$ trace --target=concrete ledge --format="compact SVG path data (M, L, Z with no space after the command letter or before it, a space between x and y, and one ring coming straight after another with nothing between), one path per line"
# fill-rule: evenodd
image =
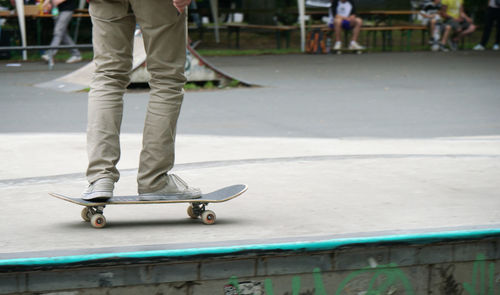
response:
M124 286L130 294L154 289L175 290L172 294L231 294L231 290L241 289L239 294L264 294L258 292L266 290L267 294L295 294L299 291L309 294L334 294L333 289L343 293L335 294L360 294L375 290L382 290L391 294L417 294L455 288L485 290L493 294L500 288L500 228L477 231L434 232L419 234L349 238L319 241L245 245L225 247L199 248L90 255L7 259L0 260L0 294L25 292L29 293L50 292L73 292L80 295L90 290L92 294L122 293ZM253 291L249 293L241 293L246 288Z

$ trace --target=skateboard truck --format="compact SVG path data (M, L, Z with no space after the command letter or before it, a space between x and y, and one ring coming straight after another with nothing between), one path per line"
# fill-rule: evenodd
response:
M193 219L198 219L196 218L201 217L202 222L205 224L210 225L215 223L216 217L215 212L214 212L210 210L206 210L206 206L208 206L208 203L196 202L192 202L194 203L191 203L187 210L187 215Z
M103 214L103 210L107 206L104 205L100 206L88 206L83 208L81 214L82 219L87 222L90 222L93 227L97 228L101 228L105 226L106 224L106 219Z
M192 210L193 216L200 216L205 210L205 206L209 205L207 203L203 203L195 202L196 203L191 203ZM187 214L190 216L192 216L188 214L190 213Z

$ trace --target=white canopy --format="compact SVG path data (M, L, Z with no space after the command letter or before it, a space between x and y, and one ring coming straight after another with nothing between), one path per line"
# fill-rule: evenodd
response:
M19 28L20 29L22 46L27 46L26 35L26 28L24 10L24 4L23 0L15 0L18 18ZM23 60L27 60L27 52L26 50L22 52L23 56Z
M303 0L297 0L298 2L299 20L301 36L301 51L304 52L305 52L305 7L305 1Z

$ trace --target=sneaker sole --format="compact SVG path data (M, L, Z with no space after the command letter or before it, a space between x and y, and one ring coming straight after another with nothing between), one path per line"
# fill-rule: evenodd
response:
M67 64L71 64L80 62L83 60L79 59L81 60L68 61L70 62L66 61Z

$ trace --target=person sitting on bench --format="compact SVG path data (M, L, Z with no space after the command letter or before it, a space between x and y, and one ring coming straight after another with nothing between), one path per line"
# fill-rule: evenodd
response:
M341 35L342 29L349 30L353 30L352 38L350 43L348 47L351 50L362 50L366 48L357 43L358 36L363 22L361 18L356 15L356 10L354 2L351 0L332 0L332 4L330 8L330 16L329 27L335 30L336 41L334 46L334 50L341 50L342 48Z
M458 41L467 35L471 34L476 30L476 26L473 24L473 20L465 13L464 8L464 0L442 0L442 6L441 15L444 20L445 28L440 46L441 51L448 51L445 47L446 42L449 40L449 45L452 51L456 51L458 47Z
M428 0L422 4L418 17L422 24L429 27L429 35L430 39L429 43L433 52L439 50L439 43L441 28L441 18L440 14L441 8L441 0Z

